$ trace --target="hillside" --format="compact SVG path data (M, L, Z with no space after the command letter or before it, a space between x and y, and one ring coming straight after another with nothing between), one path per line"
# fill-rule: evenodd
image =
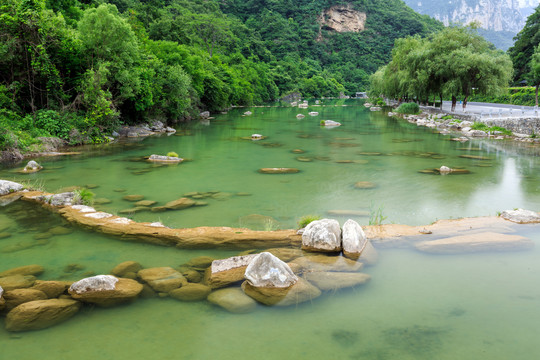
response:
M37 137L58 136L73 144L104 141L119 125L154 120L173 123L191 118L203 110L217 111L235 105L247 105L264 103L295 92L307 97L327 97L367 90L369 74L388 61L395 38L416 34L425 35L443 27L440 22L414 12L400 0L362 0L346 2L334 0L228 0L54 0L5 0L0 10L3 23L0 27L0 149L14 147L25 149L35 145Z

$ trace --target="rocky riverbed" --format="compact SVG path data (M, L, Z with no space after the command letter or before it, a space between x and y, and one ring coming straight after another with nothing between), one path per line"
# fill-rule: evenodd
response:
M181 301L207 301L233 313L254 312L259 306L289 306L308 301L338 289L363 286L371 280L369 268L376 265L380 250L389 247L405 247L415 251L440 254L460 254L484 251L527 251L534 247L534 242L525 237L514 234L517 224L540 224L540 214L534 211L520 210L505 211L498 217L474 218L441 221L420 227L393 224L362 227L350 219L343 224L331 219L316 220L302 230L258 231L222 227L216 228L170 229L158 223L139 223L75 203L73 193L49 194L26 189L24 185L0 179L0 199L9 198L2 206L7 206L14 201L29 201L55 212L77 225L123 238L127 237L156 244L187 248L220 247L246 249L235 256L221 259L204 256L195 257L183 264L164 264L160 267L145 268L134 260L112 265L109 274L87 277L78 281L40 280L39 276L46 270L42 265L32 264L0 272L0 313L5 316L5 328L10 331L23 331L47 328L68 320L84 307L93 306L108 308L150 297L175 299Z

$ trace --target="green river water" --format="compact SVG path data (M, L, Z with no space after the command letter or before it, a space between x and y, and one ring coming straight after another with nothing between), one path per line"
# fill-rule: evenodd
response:
M53 193L72 185L94 185L96 197L111 200L95 208L116 214L134 205L121 197L136 193L161 205L188 192L220 191L219 197L202 199L208 205L161 213L141 212L128 216L137 221L159 221L170 227L251 225L244 217L255 213L276 219L258 224L266 229L295 227L299 217L310 213L325 216L331 210L364 211L367 216L351 217L366 226L372 213L379 211L386 217L385 223L428 224L438 219L494 215L499 211L520 207L540 211L540 156L525 145L485 140L457 143L434 131L366 110L359 101L349 100L303 109L284 107L236 109L212 119L208 125L194 123L179 129L177 135L156 137L86 149L78 156L37 159L45 169L33 175L19 175L14 167L0 167L0 179L27 180ZM5 331L0 317L0 351L2 359L309 359L533 359L540 356L540 344L537 339L540 321L540 249L525 252L443 256L428 255L408 249L379 249L379 263L364 270L372 276L372 282L355 289L327 293L313 301L284 309L259 306L255 312L237 316L205 302L187 303L168 298L142 299L132 304L107 309L87 307L65 323L42 331L11 333ZM18 202L0 208L0 232L11 236L0 239L0 271L22 265L41 264L47 269L40 279L77 280L88 275L106 273L123 260L136 260L145 267L162 266L176 267L197 256L208 255L223 258L239 253L231 250L185 250L128 242L70 227L60 217L32 204ZM178 165L157 166L140 160L143 156L173 151L190 160ZM471 174L442 176L423 174L417 171L443 166L467 168ZM540 228L532 225L514 226L516 233L540 243ZM292 167L300 169L298 174L276 175L260 174L257 170L264 167ZM318 125L322 118L341 122L343 126L329 130ZM356 189L353 184L366 180L376 185L370 189ZM245 140L255 132L268 137L260 141ZM69 234L55 235L53 229L59 226L69 229ZM485 160L463 159L460 155L483 156ZM307 111L318 111L320 116L310 117ZM254 112L252 116L240 116L246 110ZM343 223L348 217L331 216ZM296 119L298 113L306 114L305 119ZM301 154L293 153L294 148L305 151Z

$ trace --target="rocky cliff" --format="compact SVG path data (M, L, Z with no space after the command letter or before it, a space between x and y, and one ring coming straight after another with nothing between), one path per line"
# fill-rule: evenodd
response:
M322 12L317 19L321 27L339 32L359 32L364 30L367 16L366 13L354 10L350 4L345 5L336 5L322 11Z
M480 33L489 40L495 43L496 46L504 50L513 44L512 39L523 27L527 17L531 12L533 8L539 5L540 0L404 0L406 4L419 13L429 15L447 25L454 23L469 24L472 22L478 22L483 30Z
M475 21L480 23L481 28L497 31L512 31L517 33L523 27L526 20L520 10L521 6L519 0L455 0L451 1L445 0L433 0L429 1L415 0L404 0L409 6L420 13L427 14L441 21L447 25L451 23L459 23L468 24ZM523 3L523 6L530 5L528 1Z

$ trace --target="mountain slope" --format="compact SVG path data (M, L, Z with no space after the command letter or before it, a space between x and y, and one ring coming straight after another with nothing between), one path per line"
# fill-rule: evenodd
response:
M498 47L505 50L513 43L512 38L523 28L527 16L531 11L531 7L538 5L539 0L453 0L455 1L441 0L424 1L418 0L404 0L407 4L420 13L429 15L441 21L447 25L453 23L457 23L468 24L472 22L478 22L483 30L479 32Z

